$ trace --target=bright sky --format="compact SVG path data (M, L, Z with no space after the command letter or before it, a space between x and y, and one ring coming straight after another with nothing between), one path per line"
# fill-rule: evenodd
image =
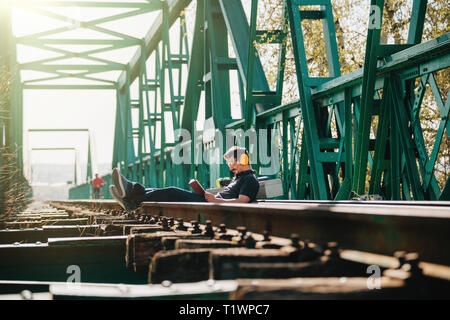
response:
M28 133L28 129L66 128L89 129L91 133L91 139L95 146L95 157L97 163L111 163L112 158L116 101L115 90L24 90L24 151L24 157L34 163L59 163L70 164L74 162L74 156L73 151L31 151L32 148L63 147L75 147L78 151L79 160L84 163L87 159L87 147L88 139L86 133ZM71 24L42 16L22 8L13 8L13 33L17 37L70 25ZM153 12L98 25L100 26L138 38L144 38L155 18L159 12ZM53 8L47 7L46 10L78 20L87 21L125 12L130 9L86 8ZM19 45L17 49L18 62L23 63L58 56L53 52L34 48L29 46ZM46 38L105 39L116 39L114 37L86 29L78 29L49 36ZM123 63L127 63L135 53L137 47L131 47L98 54L93 56ZM22 81L51 76L52 74L30 71L21 71ZM53 47L77 52L99 48L92 46L57 45ZM73 79L74 80L57 80L41 82L43 84L89 84L89 81ZM90 64L94 63L87 60L74 58L53 62L57 64ZM94 75L102 79L115 80L119 77L120 70ZM137 93L136 86L132 86L132 90ZM138 98L135 93L131 98ZM146 2L137 0L132 2Z

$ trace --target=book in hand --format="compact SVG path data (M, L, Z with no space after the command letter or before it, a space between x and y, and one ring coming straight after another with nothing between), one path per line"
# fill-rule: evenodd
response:
M193 179L192 178L189 182L189 184L194 191L201 196L204 196L205 192L204 188L201 185L197 180Z

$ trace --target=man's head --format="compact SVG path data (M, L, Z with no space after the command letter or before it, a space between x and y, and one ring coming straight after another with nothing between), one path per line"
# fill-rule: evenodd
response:
M224 154L224 158L226 161L231 171L235 174L251 169L248 152L245 148L236 146L233 146Z
M98 178L98 173L97 174L96 172L95 177Z

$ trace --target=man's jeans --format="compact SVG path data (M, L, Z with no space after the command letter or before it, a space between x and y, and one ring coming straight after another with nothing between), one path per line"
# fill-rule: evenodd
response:
M127 195L124 199L129 202L133 203L138 206L142 202L146 201L165 202L207 202L205 198L193 192L182 189L177 187L155 188L145 188L142 184L135 182L130 182L130 184L126 187L127 191Z
M93 199L100 199L101 195L102 195L101 188L94 188L93 195Z

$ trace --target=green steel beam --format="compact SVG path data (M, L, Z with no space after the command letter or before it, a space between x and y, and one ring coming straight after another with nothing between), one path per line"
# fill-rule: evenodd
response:
M15 6L38 7L83 7L106 8L134 8L147 9L151 8L155 10L161 9L161 1L158 0L148 1L146 3L138 2L109 2L87 1L43 1L15 0L14 3Z
M67 90L71 89L78 90L111 90L116 89L116 86L112 85L58 85L54 84L56 85L23 85L22 88L25 89L29 90L30 89L45 90L49 89L50 90L58 89Z
M78 185L78 171L77 166L78 162L77 155L77 149L73 147L51 147L43 148L45 147L42 147L38 148L31 148L31 151L74 151L74 184L77 185ZM29 161L31 167L31 158Z

